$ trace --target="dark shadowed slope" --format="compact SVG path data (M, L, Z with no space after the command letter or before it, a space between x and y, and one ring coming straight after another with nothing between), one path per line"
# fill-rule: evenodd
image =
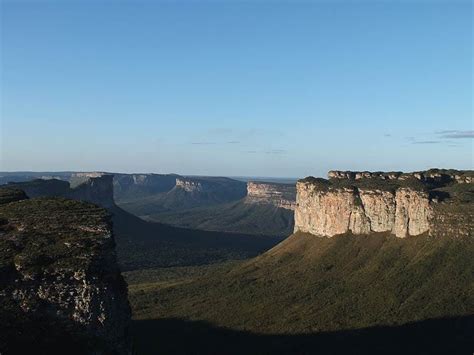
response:
M176 185L176 179L180 175L172 174L114 174L114 179L113 183L114 187L114 200L119 203L130 201L138 200L146 197L170 191Z
M232 259L241 259L255 256L269 249L278 243L282 238L266 237L258 237L235 233L210 232L171 227L157 223L147 222L125 211L114 204L113 198L112 175L101 175L103 176L88 178L85 182L71 189L68 182L56 180L36 180L27 182L10 184L6 186L24 189L29 196L61 196L73 199L89 201L105 207L113 214L113 226L116 238L119 262L125 270L174 265L198 265Z
M130 270L155 267L183 265L198 265L217 262L232 259L241 259L255 256L271 248L279 242L282 238L264 237L257 237L243 234L203 231L173 227L162 224L145 221L117 207L109 209L112 213L112 217L117 244L117 250L120 264L124 270Z
M134 343L137 353L143 355L160 353L169 354L212 354L229 355L246 354L250 355L275 354L317 354L321 355L336 354L378 355L383 354L430 354L471 355L474 344L473 338L474 328L474 316L427 320L396 326L376 327L354 330L345 330L334 332L325 332L305 334L261 334L216 327L207 322L176 319L140 320L132 321L132 332L134 336Z
M172 212L142 216L145 220L155 221L177 226L195 229L231 232L236 232L259 235L269 235L285 237L290 235L293 230L293 211L275 206L270 204L251 204L241 201L207 207L198 208L177 212Z

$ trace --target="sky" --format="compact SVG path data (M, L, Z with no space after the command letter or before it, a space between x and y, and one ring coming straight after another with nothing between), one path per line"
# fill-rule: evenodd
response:
M415 171L432 167L473 169L473 10L471 1L230 1L84 1L69 0L41 1L1 0L1 79L0 170L146 172L202 175L291 177L324 176L329 169Z

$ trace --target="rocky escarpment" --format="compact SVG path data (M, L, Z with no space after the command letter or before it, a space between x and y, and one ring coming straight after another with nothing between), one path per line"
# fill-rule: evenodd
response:
M128 201L152 195L169 191L176 185L176 181L177 175L173 174L114 174L114 179L113 183L114 187L114 197L117 202Z
M108 208L114 206L113 175L108 174L104 174L96 177L90 177L85 181L69 191L66 197L81 201L91 202L100 206Z
M175 186L178 188L183 190L187 192L202 192L204 189L203 184L201 181L191 180L183 178L176 178L176 181Z
M99 178L105 175L110 175L110 174L102 172L73 172L68 175L62 177L62 180L65 180L69 182L71 187L73 188L84 183L88 182L90 179L95 178Z
M0 319L0 353L24 353L130 354L130 345L128 331L130 316L126 285L118 269L114 248L114 242L107 212L92 204L58 198L41 198L25 200L16 193L3 190L2 196L11 195L10 202L0 204Z
M202 198L204 200L213 200L216 202L225 202L237 200L246 196L246 184L243 182L228 178L220 177L177 177L174 190L178 192L183 192L198 198Z
M473 184L468 182L472 176L472 172L433 169L427 172L419 172L407 174L395 173L342 172L332 171L328 173L330 180L308 178L297 182L297 206L295 212L295 230L328 237L349 232L356 234L367 234L373 232L389 232L400 238L427 233L431 235L472 235L473 219L468 218L473 208L472 192Z
M24 191L28 197L32 198L39 197L62 197L82 201L90 202L106 208L114 206L113 187L113 175L100 173L85 173L77 177L83 182L71 189L70 182L56 179L37 179L30 181L11 183L3 185L8 188L16 188Z
M273 205L279 208L283 208L291 210L294 210L296 205L296 189L295 185L258 182L247 182L247 195L244 202L251 204L268 204Z

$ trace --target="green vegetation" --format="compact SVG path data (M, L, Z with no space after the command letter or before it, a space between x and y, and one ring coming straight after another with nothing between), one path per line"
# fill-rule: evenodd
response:
M419 191L427 191L435 187L436 185L422 182L414 177L408 177L404 180L386 180L378 178L365 178L356 180L352 179L334 179L328 180L320 178L308 177L298 181L308 183L316 186L318 190L326 191L332 189L350 188L369 189L374 189L394 192L399 188L408 188Z
M114 174L113 182L114 198L117 203L123 203L142 199L154 195L169 191L175 186L176 179L180 175L172 174Z
M70 190L70 186L68 182L56 179L35 179L35 180L20 182L9 183L6 187L10 188L14 188L22 190L31 198L37 197L52 196L63 196L67 195Z
M442 317L471 315L474 311L474 258L474 241L469 238L452 239L421 236L402 239L383 234L364 236L344 235L332 238L321 238L304 234L295 234L268 252L252 260L235 264L219 265L211 274L207 268L201 273L197 267L187 269L173 269L156 272L149 281L140 281L140 274L127 274L127 279L132 280L129 295L135 319L156 319L175 318L209 322L214 325L243 331L262 333L309 333L385 325L399 325L409 322Z
M238 259L243 259L253 257L269 249L280 242L282 238L257 236L237 233L215 232L178 228L158 223L147 222L119 208L111 208L114 232L117 248L118 259L121 266L124 271L160 267L200 265Z
M84 249L89 254L101 246L97 238L103 239L104 233L108 233L108 215L105 210L91 204L59 198L38 198L0 205L0 217L2 221L0 231L3 235L0 239L0 274L8 273L15 264L24 271L33 275L49 269L62 268L76 268L79 264L82 268L87 269L91 258L84 258Z
M74 283L73 276L78 270L93 273L96 278L111 278L110 265L104 265L103 259L114 260L113 243L110 233L109 216L107 211L92 204L60 198L46 198L24 199L25 195L17 190L0 189L0 301L0 352L6 354L55 354L64 353L66 348L69 354L106 353L110 348L100 334L88 334L84 325L74 322L63 316L67 312L58 305L69 297L68 282ZM4 197L12 193L22 198L14 202L5 201Z
M119 206L129 212L139 216L148 215L166 212L172 212L185 210L197 207L208 206L225 203L238 200L244 197L246 193L246 183L228 178L200 177L194 177L190 178L178 177L183 181L201 185L194 191L187 191L180 187L175 187L168 191L150 194L145 196L137 194L137 198L125 200L118 199Z
M154 221L187 228L203 230L228 232L285 237L292 233L294 224L293 211L277 207L270 204L266 204L246 203L242 200L235 202L207 207L196 208L183 211L163 213L143 216L146 220Z
M441 200L448 198L453 202L463 205L474 204L474 184L460 184L452 183L444 187L438 188L432 191L433 195L441 198Z
M1 188L0 191L0 205L3 204L20 200L25 199L27 198L26 194L22 190L11 188Z

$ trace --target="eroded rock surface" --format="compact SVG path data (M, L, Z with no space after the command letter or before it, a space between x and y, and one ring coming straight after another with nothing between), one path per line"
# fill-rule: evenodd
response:
M130 342L128 331L130 316L126 285L117 266L114 241L107 211L92 204L58 198L47 198L27 199L23 197L0 205L0 319L0 352L6 354L29 353L33 350L37 353L100 354L130 354Z
M176 187L181 189L187 192L202 192L204 189L203 184L199 181L190 180L182 178L176 178Z
M406 237L428 233L432 235L446 234L453 235L472 235L474 220L465 217L471 215L473 209L474 184L468 182L474 174L470 171L460 171L432 169L426 172L405 173L383 173L332 171L328 172L329 180L312 178L301 179L297 184L297 196L295 214L295 230L328 237L349 232L356 234L366 234L372 232L389 232L398 237ZM456 226L456 219L463 222Z
M295 210L296 200L296 189L295 185L260 182L247 182L247 195L245 199L245 203L266 204L270 204L280 208L283 208L291 210Z

